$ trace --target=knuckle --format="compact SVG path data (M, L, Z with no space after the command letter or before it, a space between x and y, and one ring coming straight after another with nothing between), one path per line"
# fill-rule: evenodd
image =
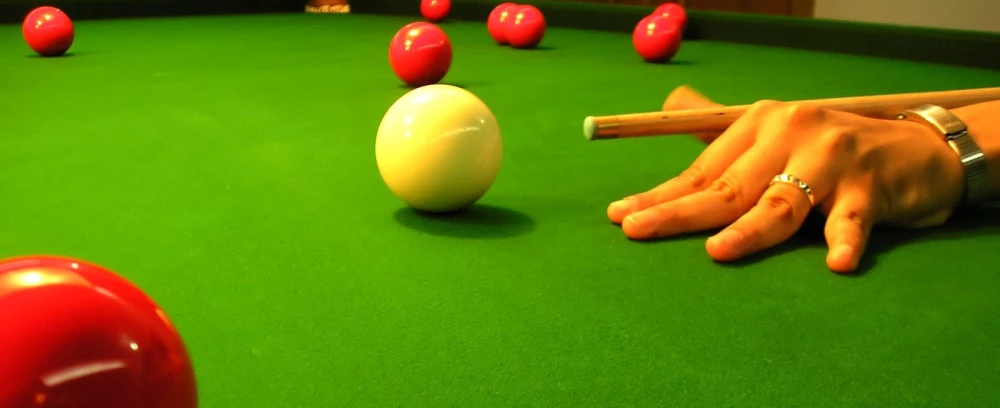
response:
M847 203L833 204L834 208L830 214L830 218L826 225L825 231L828 236L841 236L845 239L850 239L859 238L854 235L860 234L860 238L864 238L872 228L877 217L876 212L877 210L875 201L869 198L866 202L859 201L855 201Z
M814 105L799 103L789 103L784 105L784 113L786 120L789 124L802 124L812 122L822 118L823 114L822 109Z
M751 228L743 227L738 230L743 236L745 241L751 243L759 243L763 241L766 235L763 229L759 227L755 227Z
M869 223L869 220L865 217L857 210L851 210L844 216L844 220L849 223L861 229L865 229Z
M762 205L779 221L789 223L794 221L795 211L794 204L785 196L778 194L774 194L766 197L762 200Z
M653 218L660 222L668 220L674 213L671 209L664 205L659 205L649 208L647 211L651 214Z
M694 189L699 189L705 186L706 179L705 174L701 167L693 165L682 172L678 179L685 184L685 185Z
M838 155L855 151L858 140L856 133L845 127L837 127L829 129L819 135L817 142L822 154L833 155Z
M744 193L741 185L736 178L724 175L712 183L711 190L723 199L726 203L733 203L740 208L744 208Z
M779 105L779 101L765 99L763 100L759 100L750 105L750 106L745 114L752 116L757 116L762 114L768 111L774 107L774 106Z
M677 214L677 210L663 205L659 205L650 208L644 211L644 217L652 228L649 232L652 237L657 238L663 237L670 234L670 228L673 224ZM651 222L647 220L652 220Z

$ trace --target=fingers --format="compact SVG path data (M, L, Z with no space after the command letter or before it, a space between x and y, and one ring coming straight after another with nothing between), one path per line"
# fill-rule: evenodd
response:
M783 173L793 176L806 184L802 188L793 180L776 183L768 187L754 207L732 224L706 242L706 250L712 258L718 261L732 261L775 246L785 241L799 229L813 207L812 200L817 204L828 195L831 187L837 182L825 161L801 155L792 158L787 168L774 174ZM806 193L807 188L813 197Z
M816 107L765 102L756 104L716 139L684 174L653 189L614 203L608 209L609 218L622 224L623 231L632 239L647 239L728 226L705 243L711 258L721 261L731 261L776 246L795 234L814 207L829 213L826 234L829 250L826 263L835 272L849 272L856 269L875 221L885 211L874 207L869 191L849 167L864 139L858 136L858 126L848 121L840 121ZM676 89L664 104L665 109L689 108L712 102L686 87ZM786 176L772 185L771 180L777 173Z
M607 215L612 222L621 224L626 217L634 213L705 189L754 144L758 112L771 102L763 102L754 106L723 133L716 142L708 146L687 170L680 175L648 191L624 198L609 205Z
M613 223L621 224L625 218L635 213L662 203L667 202L699 190L703 189L711 179L711 174L706 175L702 169L693 165L678 176L667 181L648 191L630 196L610 204L607 210L608 217Z
M676 110L682 110L721 107L722 105L711 100L695 90L685 85L677 88L668 95L662 107L663 111ZM693 135L705 143L711 143L717 139L721 134L720 132L700 132Z
M829 249L827 260L828 267L835 272L842 273L847 273L855 271L864 252L874 224L875 211L869 195L863 189L853 189L839 195L828 217L825 229L825 233Z
M770 178L784 167L785 159L764 145L756 145L742 156L707 188L674 200L665 202L634 213L627 216L622 223L623 232L632 239L646 239L662 237L714 228L731 223L747 211L764 191Z

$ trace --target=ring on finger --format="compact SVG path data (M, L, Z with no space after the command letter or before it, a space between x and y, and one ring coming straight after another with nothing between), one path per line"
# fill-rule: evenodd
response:
M811 188L807 183L795 176L787 173L783 173L775 176L769 184L769 187L779 183L791 185L797 188L805 194L809 201L811 207L815 205L815 199Z

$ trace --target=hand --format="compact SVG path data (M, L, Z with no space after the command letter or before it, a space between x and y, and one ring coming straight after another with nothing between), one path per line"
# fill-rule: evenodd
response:
M852 114L789 103L760 101L721 134L701 134L696 137L710 143L690 167L681 174L652 189L610 204L607 215L632 239L649 239L725 227L705 243L709 255L717 261L735 260L779 244L793 236L813 208L827 216L825 234L829 250L826 261L830 270L847 273L856 269L874 225L885 224L914 228L937 225L946 221L963 199L964 170L958 157L933 129L910 121L873 119ZM684 86L668 96L664 109L687 109L717 105ZM786 183L769 185L773 177L784 172L803 180L811 189L815 206L803 189Z

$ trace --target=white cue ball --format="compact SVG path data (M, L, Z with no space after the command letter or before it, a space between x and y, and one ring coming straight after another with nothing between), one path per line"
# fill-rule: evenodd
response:
M384 115L377 133L375 151L379 172L390 190L409 206L422 211L439 213L452 212L468 207L480 199L492 185L499 172L502 154L502 138L497 120L485 103L469 91L451 85L433 84L414 89L397 100Z

